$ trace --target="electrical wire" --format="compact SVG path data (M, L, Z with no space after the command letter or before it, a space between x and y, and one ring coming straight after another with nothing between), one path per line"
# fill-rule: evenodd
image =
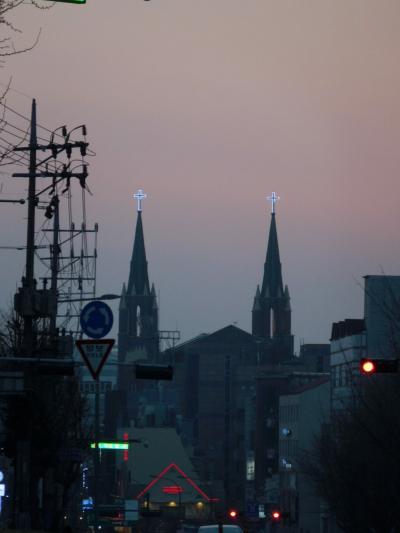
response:
M73 203L72 184L69 177L65 184L65 177L58 180L53 177L53 184L37 193L37 197L48 190L50 196L66 197L67 203L66 215L69 238L60 243L59 238L60 256L58 268L58 275L61 271L66 274L64 279L59 279L57 289L59 295L76 295L81 299L87 296L94 297L96 285L97 230L94 236L95 246L94 255L90 257L87 227L86 193L92 194L85 183L80 179L81 191L81 205L75 210L80 211L82 218L81 230L76 230L73 222L75 207ZM29 135L31 120L5 103L0 101L3 117L0 116L0 166L11 165L27 168L30 162L29 151L14 151L15 147L23 144L27 139ZM52 240L51 221L46 218L41 223L39 228L35 233L35 254L43 274L42 279L51 278L51 258L54 253ZM37 140L47 145L55 138L64 143L70 138L37 123ZM48 173L60 173L66 164L59 160L48 158L37 164L37 170L45 168ZM79 315L83 303L68 302L65 314L68 317L59 322L64 328L70 323L73 315ZM76 173L88 165L82 153L80 159L72 160L68 158L67 168L69 172ZM80 254L76 256L75 243L77 235L81 235L80 242ZM43 256L39 249L50 250L49 257ZM79 321L76 321L75 333L78 334L80 329ZM87 149L87 156L94 156L95 152ZM62 252L62 248L69 248L69 255ZM83 135L85 144L87 135ZM6 117L6 112L12 115Z
M9 106L3 102L0 102L0 107L2 106L3 108L19 117L26 121L30 124L31 119L23 115ZM37 128L45 131L64 140L64 138L62 134L56 132L56 130L52 130L44 126L37 122ZM87 148L87 156L94 156L97 154L92 150ZM42 137L39 135L37 135L37 138L47 143L49 142L47 138Z

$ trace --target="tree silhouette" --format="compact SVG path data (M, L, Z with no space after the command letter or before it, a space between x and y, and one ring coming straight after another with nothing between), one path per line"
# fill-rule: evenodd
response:
M39 0L0 0L0 66L4 66L5 62L8 57L26 52L35 47L39 40L40 34L40 30L30 45L22 48L18 47L15 42L16 38L23 32L9 20L10 13L14 11L20 6L30 4L38 9L47 9L51 8L53 4L41 4ZM2 99L8 90L6 88L1 97Z
M36 529L45 528L52 531L61 527L63 516L72 495L72 489L80 474L80 466L88 453L91 428L85 427L86 401L81 392L78 376L48 375L41 374L40 366L31 361L24 362L20 356L13 363L13 357L18 355L21 334L20 317L13 311L1 314L0 327L0 363L2 370L14 370L24 371L24 390L0 399L0 419L3 431L2 440L3 453L11 460L14 467L15 479L18 479L17 471L22 467L18 462L18 455L21 444L26 443L29 447L29 469L24 480L29 486L30 501L29 506L31 526ZM42 486L43 500L39 506L39 486ZM14 521L18 519L14 512ZM45 333L42 338L47 338Z
M400 375L376 375L374 376L363 376L356 390L355 401L333 414L331 420L322 429L320 436L315 438L312 450L304 453L301 461L303 470L311 479L315 485L317 492L328 504L335 515L339 526L347 533L394 533L400 531L400 464L399 460L400 440Z

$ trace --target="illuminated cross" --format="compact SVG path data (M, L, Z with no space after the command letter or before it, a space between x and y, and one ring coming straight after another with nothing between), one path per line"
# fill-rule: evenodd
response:
M275 214L275 203L281 198L274 192L272 192L271 196L269 196L268 195L267 200L271 201L272 207L271 213Z
M137 189L139 190L132 196L137 200L138 205L137 207L137 211L140 212L142 210L141 203L143 199L147 198L147 194L141 189Z

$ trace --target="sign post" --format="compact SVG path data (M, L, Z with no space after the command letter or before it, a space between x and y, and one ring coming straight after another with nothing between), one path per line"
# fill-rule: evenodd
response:
M86 340L81 339L76 341L76 345L84 360L95 382L95 426L94 437L95 443L94 466L94 524L96 533L98 529L99 506L98 489L98 481L100 461L99 450L99 414L100 410L99 405L99 375L114 344L114 339L103 339L111 330L113 323L113 315L109 306L100 300L94 300L86 305L82 310L80 317L80 323L83 333L92 339Z
M98 444L99 440L99 380L98 380L100 373L113 346L115 341L114 339L100 339L96 340L92 339L81 339L76 341L76 345L84 360L95 382L95 419L94 438L95 442L94 459L94 507L93 505L95 531L97 531L98 525L98 480L100 461Z

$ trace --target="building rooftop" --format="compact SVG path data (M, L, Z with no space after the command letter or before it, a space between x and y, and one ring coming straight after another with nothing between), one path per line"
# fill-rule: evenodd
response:
M331 341L341 339L350 336L360 334L364 332L366 328L364 319L346 319L332 324Z

